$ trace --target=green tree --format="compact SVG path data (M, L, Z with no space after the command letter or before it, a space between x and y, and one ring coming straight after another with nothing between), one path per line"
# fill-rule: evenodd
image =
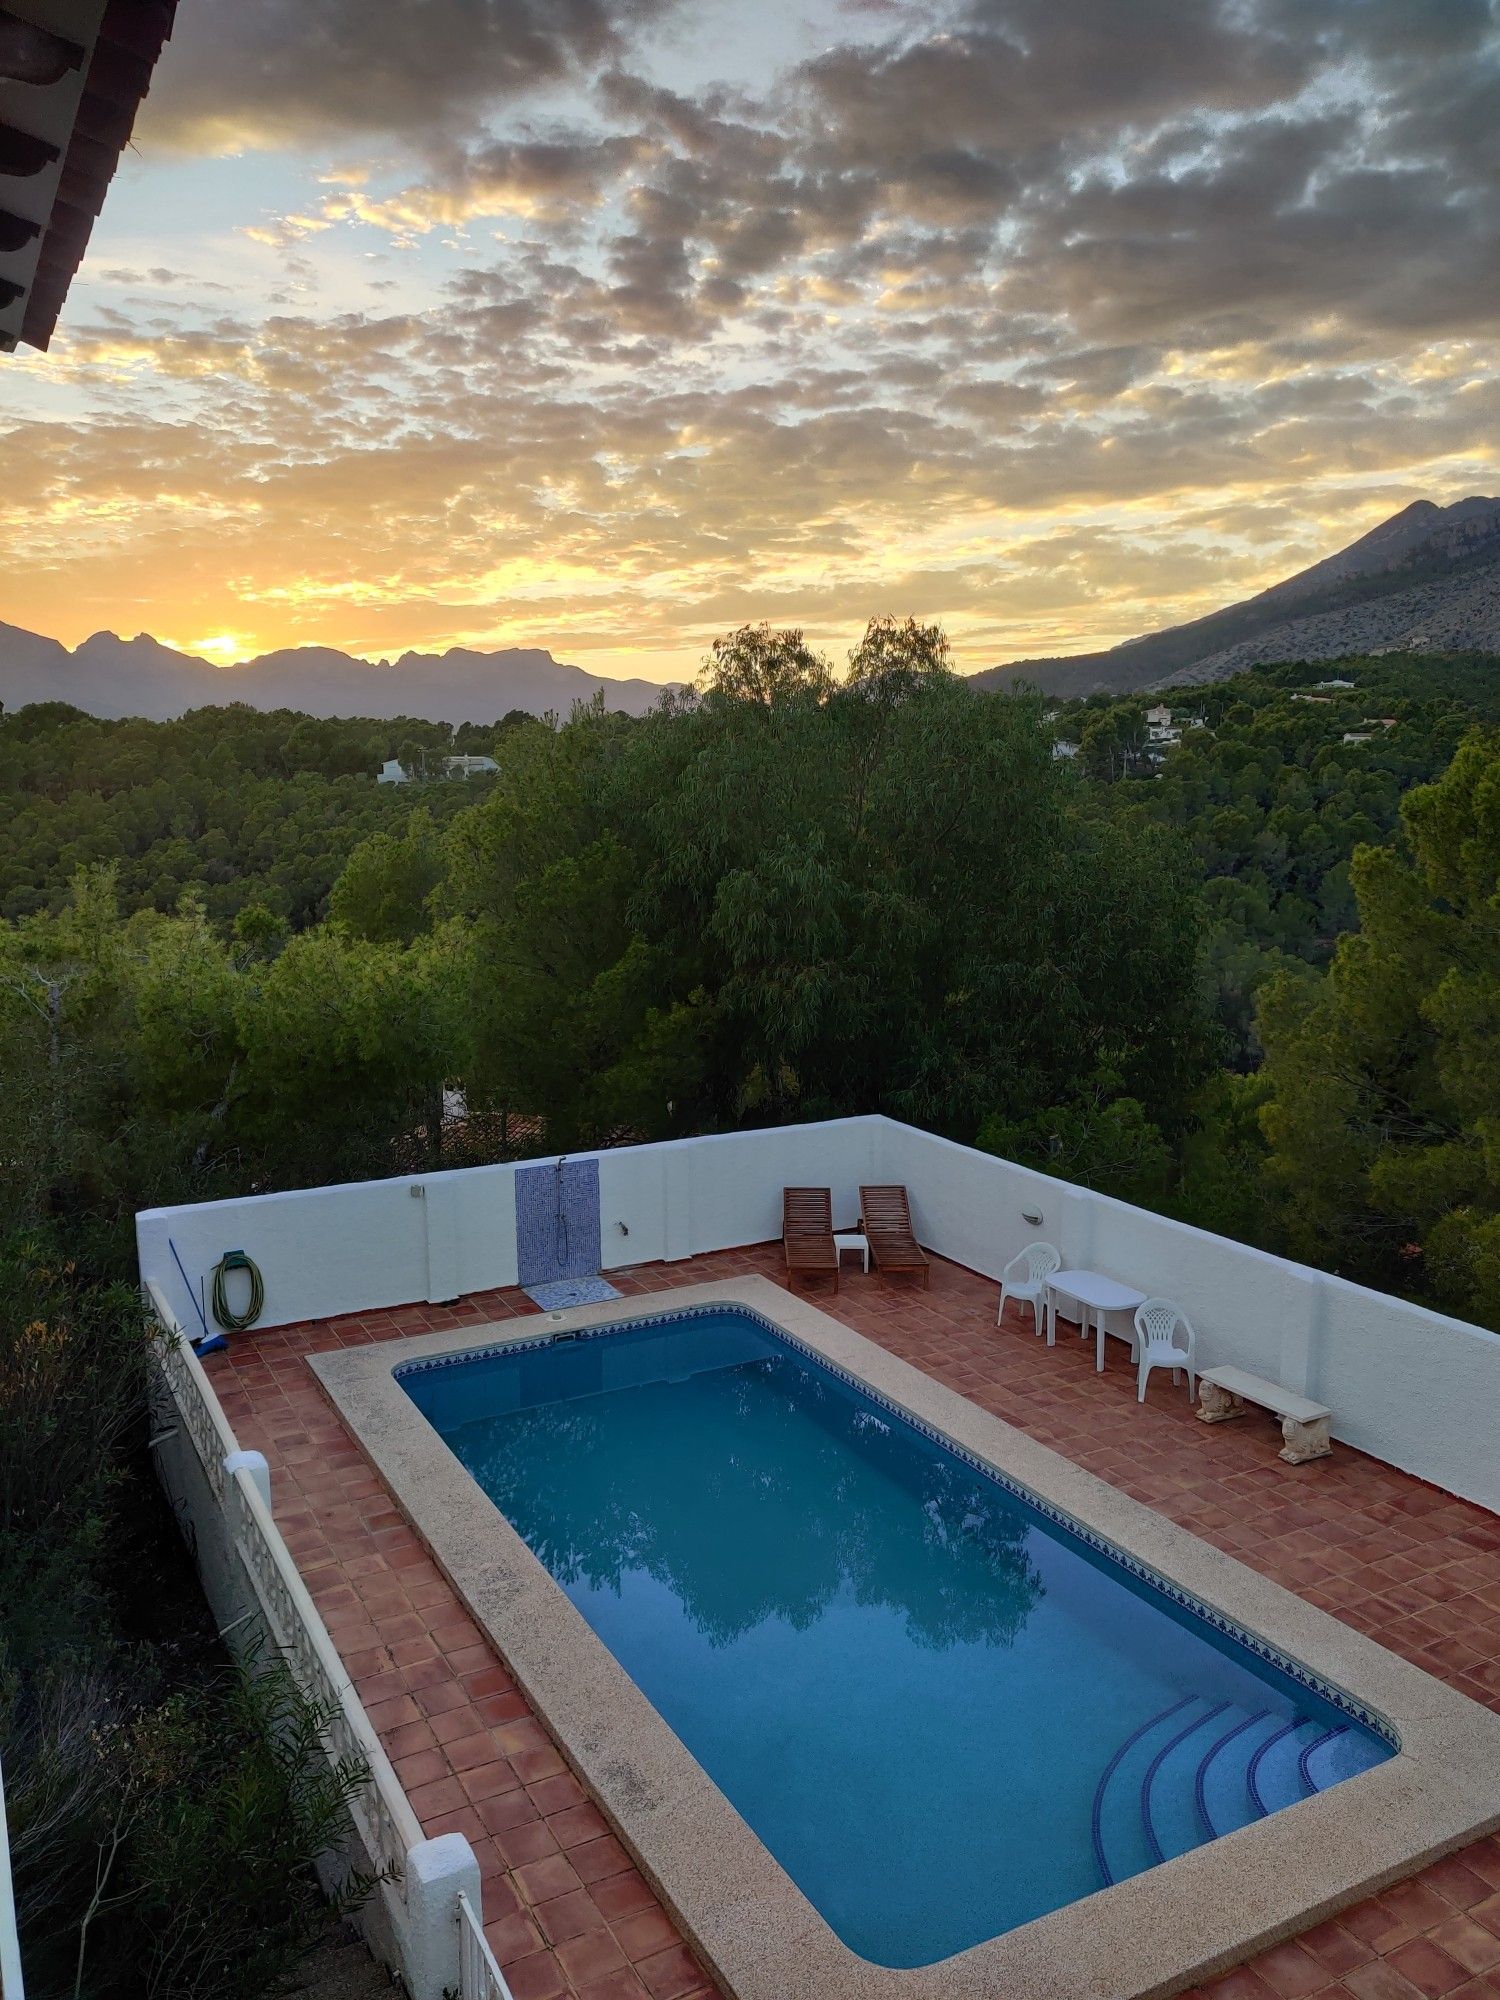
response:
M239 988L234 1021L243 1055L227 1132L246 1139L272 1163L277 1185L297 1185L391 1170L390 1142L419 1124L426 1130L430 1163L441 1162L442 1087L459 1069L465 965L461 943L451 931L407 949L350 939L328 928L292 940L274 962Z
M701 1120L720 1121L885 1108L966 1137L999 1106L1019 1115L1056 1101L1061 1079L1091 1072L1103 1050L1116 1051L1130 1082L1171 1122L1185 1077L1202 1073L1196 994L1180 999L1193 947L1193 893L1182 849L1159 829L1109 820L1054 764L1035 698L994 701L945 670L940 633L877 622L853 656L850 680L833 686L790 633L780 653L760 628L720 644L696 709L658 714L631 735L619 767L617 806L622 834L639 859L638 920L662 952L677 994L708 994L716 1020ZM756 659L792 657L785 675L723 676L716 669L744 643Z
M1119 1095L1119 1075L1105 1067L1079 1082L1066 1101L1020 1119L992 1116L982 1123L975 1142L979 1147L1068 1181L1138 1204L1158 1207L1167 1191L1172 1165L1172 1155L1161 1133L1137 1099Z
M698 1093L704 1013L700 995L673 995L662 955L636 927L631 912L638 874L625 836L605 800L629 725L597 704L579 710L560 731L536 722L511 734L501 773L488 798L455 821L449 837L447 898L471 947L465 1014L471 1052L464 1075L473 1102L543 1117L551 1143L563 1148L598 1141L622 1130L646 1137L683 1129Z
M1301 1252L1373 1282L1408 1290L1419 1283L1449 1308L1500 1326L1500 731L1471 734L1440 781L1410 793L1402 812L1406 849L1362 848L1350 868L1360 928L1341 941L1326 979L1313 983L1280 975L1266 988L1259 1020L1271 1096L1262 1113L1274 1176L1287 1191L1292 1238Z
M800 629L777 630L762 624L744 627L714 642L697 684L699 693L710 703L753 703L768 708L797 698L823 701L832 690L833 678L829 663L808 646Z
M432 927L430 900L445 874L442 848L429 812L414 812L403 834L377 831L356 847L330 892L329 913L334 923L351 935L372 943L408 945Z
M1083 764L1091 778L1110 782L1128 776L1146 744L1146 727L1144 711L1137 703L1121 702L1088 716L1083 722L1079 739Z

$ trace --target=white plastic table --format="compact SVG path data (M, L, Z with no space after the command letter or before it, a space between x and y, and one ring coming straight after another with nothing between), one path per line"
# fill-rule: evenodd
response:
M852 1231L834 1232L836 1255L841 1259L844 1252L850 1251L862 1254L864 1271L868 1275L869 1267L869 1247L867 1237L861 1233Z
M1133 1311L1145 1302L1146 1295L1104 1275L1086 1270L1061 1270L1052 1274L1047 1283L1047 1345L1054 1345L1058 1297L1069 1299L1080 1307L1080 1333L1086 1336L1090 1311L1094 1314L1096 1334L1096 1368L1099 1373L1104 1370L1105 1313L1113 1311Z

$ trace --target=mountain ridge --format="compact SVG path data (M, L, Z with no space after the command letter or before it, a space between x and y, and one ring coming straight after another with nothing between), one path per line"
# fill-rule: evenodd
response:
M1319 661L1379 651L1500 651L1500 498L1474 495L1445 506L1420 498L1332 554L1238 603L1097 652L1012 662L973 673L970 684L999 692L1025 680L1061 697L1157 690L1220 680L1256 665L1285 660ZM0 621L0 703L9 708L58 699L105 719L134 715L165 721L191 708L243 701L258 709L288 708L319 717L419 718L457 723L491 723L512 709L562 713L602 692L607 709L643 715L675 684L597 676L537 648L414 650L372 662L323 645L281 649L224 669L149 636L95 632L71 651L56 640Z
M1500 498L1471 496L1445 507L1418 499L1342 549L1248 598L1186 623L1146 634L1100 652L1011 662L973 675L975 684L1000 691L1020 678L1062 697L1147 691L1222 680L1256 665L1285 660L1327 660L1370 651L1500 651Z
M0 621L0 701L8 710L42 701L64 701L104 720L132 716L168 721L192 708L243 703L261 710L287 708L323 718L357 715L387 720L403 716L458 724L494 722L512 709L563 713L601 691L608 709L638 716L653 707L671 684L595 675L537 648L478 649L453 647L435 655L408 650L394 660L368 661L327 646L279 649L231 667L217 667L199 656L178 651L143 633L128 639L110 631L95 632L75 647Z

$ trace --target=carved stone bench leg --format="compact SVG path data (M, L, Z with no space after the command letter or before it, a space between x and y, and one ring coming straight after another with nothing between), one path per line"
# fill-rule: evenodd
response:
M1282 1432L1285 1443L1278 1457L1290 1464L1299 1464L1330 1454L1329 1420L1325 1417L1304 1424L1286 1416L1282 1421Z
M1216 1423L1239 1417L1246 1413L1243 1401L1218 1385L1207 1381L1201 1381L1199 1387L1200 1404L1197 1413L1198 1418L1206 1423Z

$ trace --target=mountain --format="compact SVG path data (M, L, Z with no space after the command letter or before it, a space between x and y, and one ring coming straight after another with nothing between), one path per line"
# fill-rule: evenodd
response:
M1204 684L1267 662L1331 659L1379 651L1439 652L1476 650L1500 652L1500 498L1471 497L1444 508L1424 499L1413 503L1345 548L1255 596L1202 618L1090 654L1015 662L974 675L976 684L1002 690L1019 676L1053 694L1067 697Z
M647 712L665 691L660 684L637 679L611 680L555 660L547 651L518 649L483 652L454 647L439 655L408 652L393 662L368 663L331 648L309 647L273 652L228 669L174 650L143 634L128 640L109 632L96 633L71 652L56 641L0 622L0 702L9 709L40 701L62 701L104 718L132 715L167 720L191 708L241 702L257 709L291 708L316 716L417 717L452 722L493 722L512 709L565 714L602 690L607 709L637 715Z

